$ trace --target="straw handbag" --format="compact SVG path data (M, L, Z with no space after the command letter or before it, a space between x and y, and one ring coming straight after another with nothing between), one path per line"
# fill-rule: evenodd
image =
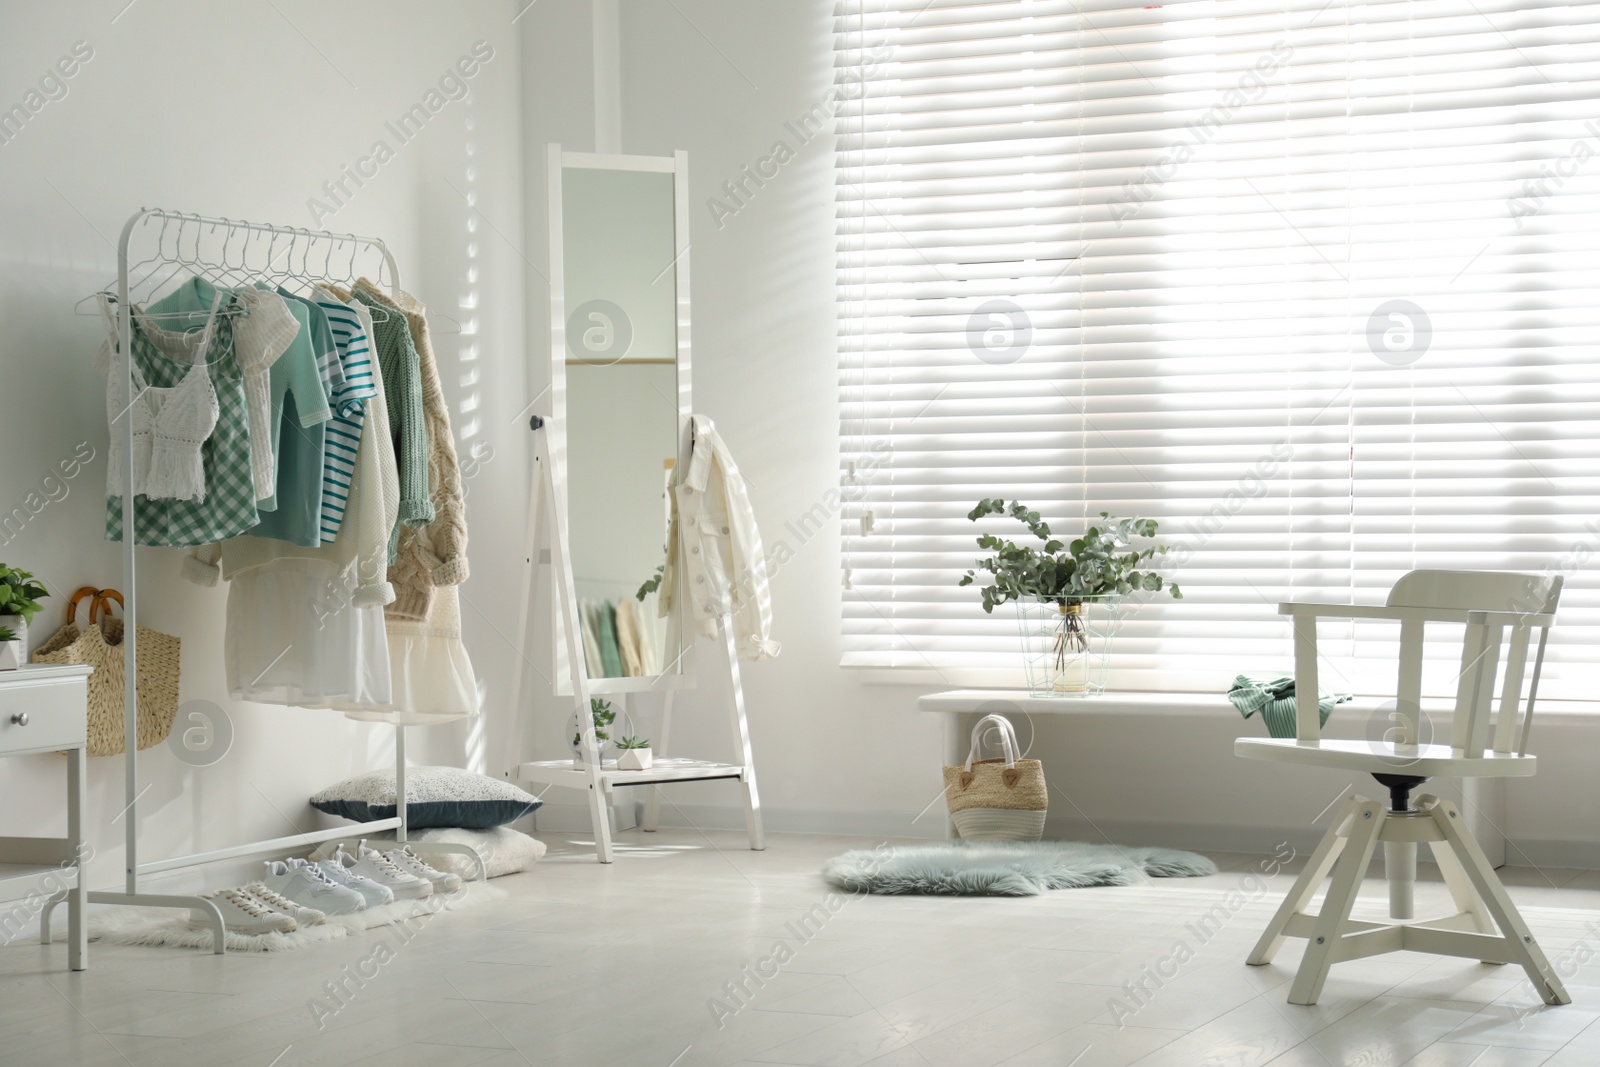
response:
M961 838L971 840L1037 841L1042 835L1047 808L1047 789L1040 760L1015 758L1019 746L1011 722L999 715L986 715L974 726L965 766L946 766L943 770L947 802L952 819ZM998 726L1005 755L998 758L976 759L986 725Z
M111 603L124 604L119 592L85 587L75 592L67 607L67 624L32 654L32 662L55 664L87 664L95 668L88 681L88 754L92 756L116 755L124 752L124 683L123 620L111 617ZM171 731L178 704L180 653L180 639L139 625L137 632L138 749L142 750L163 742ZM88 628L80 631L75 620L76 606L85 596L92 596Z

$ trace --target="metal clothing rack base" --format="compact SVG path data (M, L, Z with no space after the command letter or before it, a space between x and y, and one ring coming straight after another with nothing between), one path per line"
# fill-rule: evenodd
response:
M206 917L213 932L213 952L221 956L226 950L226 924L214 902L201 896L140 892L139 877L248 856L282 852L332 841L352 841L393 828L398 845L407 842L405 775L406 761L405 725L396 724L395 761L397 816L360 825L296 834L143 863L138 860L139 799L137 739L137 610L135 516L132 462L124 462L122 496L122 587L126 600L124 633L125 769L125 884L122 890L90 890L87 901L92 904L191 909ZM286 262L292 267L297 249L302 267L296 275L309 278L310 250L320 242L327 242L324 275L335 248L350 242L352 275L356 253L364 249L378 252L388 273L392 292L399 293L398 265L382 239L163 210L142 208L127 220L118 243L117 309L120 352L131 353L132 313L129 278L129 244L137 227L156 219L163 223L156 254L140 262L225 271L247 271L251 233L271 234L265 273L271 272L278 237L289 237ZM429 842L424 851L463 854L474 860L480 882L488 877L483 858L470 846ZM201 228L211 233L224 229L223 263L216 263L201 257ZM66 894L59 894L47 901L41 913L41 940L50 942L50 914ZM228 264L228 239L237 232L246 234L240 265ZM125 457L133 457L133 419L123 419ZM191 255L185 259L183 233L191 223L196 228ZM165 234L169 223L179 223L172 253L167 252ZM131 357L124 359L129 398L135 396Z

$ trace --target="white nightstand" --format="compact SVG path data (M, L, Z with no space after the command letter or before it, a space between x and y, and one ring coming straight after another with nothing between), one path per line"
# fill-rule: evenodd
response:
M46 903L51 897L65 897L69 913L69 967L75 971L86 969L86 888L81 863L88 858L82 835L86 769L87 683L92 667L29 665L16 670L0 672L0 757L65 752L67 759L67 834L66 838L0 837L0 902L0 935L8 939L37 915L43 920L42 938L49 939Z

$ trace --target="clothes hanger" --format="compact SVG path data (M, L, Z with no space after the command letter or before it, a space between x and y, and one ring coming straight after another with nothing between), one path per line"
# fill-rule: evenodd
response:
M463 332L461 323L453 317L430 310L425 313L430 333L440 335L458 335ZM394 286L385 284L385 279L388 275L387 261L379 263L376 280L371 281L373 285L388 295ZM376 313L383 309L369 305L369 311L374 312L374 322L387 321L387 311L381 319ZM436 325L439 321L447 324L448 328L440 329ZM354 270L354 259L352 258L351 272Z
M355 263L361 244L354 234L348 233L334 236L324 266L324 285L348 291L353 287L356 278ZM346 244L349 244L349 254L342 275L335 275L331 263L333 252ZM369 308L374 322L387 321L386 316L380 318L376 313L379 309Z
M132 280L133 270L129 270L129 299L137 303L133 295L136 290L143 290L146 295L142 303L151 303L150 296L161 291L180 271L198 266L200 257L199 249L201 224L199 215L184 215L179 217L179 223L174 236L173 252L171 256L159 259L155 266L142 278L136 282ZM191 217L195 220L192 255L185 256L183 242ZM158 257L164 250L164 244L158 236Z
M142 303L149 303L151 297L160 292L181 272L187 271L216 285L222 278L215 264L204 262L200 249L205 223L199 215L162 213L162 229L157 235L154 251L128 268L130 301L137 306L142 302L133 295L137 289L146 291ZM112 284L74 304L74 313L80 315L99 315L99 309L85 309L86 304L103 296L113 303L118 299ZM176 312L160 313L140 312L147 319L179 318L191 319L195 312ZM167 243L167 235L174 219L178 224L173 233L170 252ZM192 227L193 234L189 250L185 252L184 237ZM220 314L236 314L236 309L228 307L215 309ZM142 277L135 279L135 273L146 266L150 268ZM141 225L149 225L151 216L146 216ZM210 232L214 232L216 224L212 222Z
M300 268L295 277L303 290L302 295L309 297L319 283L327 279L326 270L319 272L312 267L311 258L317 242L324 239L321 233L302 227L300 231L304 236L304 241L300 243L301 250L300 261ZM330 254L332 245L329 244Z
M313 233L307 228L300 228L299 232L304 235L304 242L299 242L300 252L300 268L296 278L303 284L308 284L312 278L309 260L315 238Z
M363 272L358 272L356 266L358 257L362 247L360 239L353 232L345 235L351 246L350 253L345 270L345 278L340 284L343 289L353 293L359 280L368 280ZM374 325L386 323L390 320L390 312L380 304L365 304L366 310ZM372 283L387 294L382 280L387 266L380 262L377 281Z
M130 293L134 287L131 279L136 271L148 264L160 264L168 261L164 255L166 235L171 216L163 214L161 218L161 228L156 241L156 250L150 255L129 267L127 273L130 280ZM101 313L95 308L85 308L86 305L104 295L114 303L117 295L115 290L116 284L115 279L100 289L77 302L74 306L74 314L82 316L97 316ZM147 215L141 220L140 227L146 227L150 224L152 216Z
M328 248L322 270L322 279L318 284L324 287L338 286L347 291L353 286L355 278L355 261L360 248L359 239L352 233L329 235ZM335 276L332 266L332 259L335 251L346 244L350 245L350 252L342 280ZM382 309L369 306L368 310L374 324L388 321L387 313Z
M285 277L285 270L276 265L280 254L277 247L282 231L275 229L271 233L266 264L259 275L259 280L270 286L279 280ZM288 254L292 249L292 242L282 255L287 259Z
M219 275L228 288L238 288L247 283L248 277L246 270L248 259L249 242L252 234L251 230L244 230L241 245L241 262L236 268L231 261L231 249L235 230L231 226L224 235L223 247L220 254L221 268Z
M304 233L309 237L310 230L293 226L289 230L289 243L285 252L284 268L274 274L279 289L299 295L305 294L296 293L296 289L306 289L308 280L306 261L309 250L308 243L302 242L300 234ZM295 257L298 251L300 258L299 267L296 266Z
M136 304L151 304L156 294L161 292L181 273L186 271L211 281L215 268L202 260L201 241L206 226L199 215L182 217L174 241L174 252L168 263L168 269L162 274L159 265L136 284L130 281L130 299ZM184 234L191 231L189 221L192 217L193 223L190 250L186 255L184 249ZM191 317L191 312L165 313L165 317ZM141 289L145 292L142 301L134 299L134 289ZM146 313L147 318L162 318L163 314Z
M130 266L126 272L130 294L144 279L136 280L137 272L147 265L151 265L144 278L150 277L165 264L170 263L181 247L179 239L185 220L180 218L178 228L174 235L173 253L169 254L166 249L167 233L174 217L170 214L164 212L161 217L161 228L156 238L154 251L143 260ZM142 225L148 225L150 217L147 215Z
M262 280L270 285L287 288L289 282L298 279L293 267L294 254L299 243L298 228L274 229L272 233L272 241L269 251L267 268L262 272ZM275 252L279 237L288 235L288 243L281 254L283 258L283 265L279 267L274 266L280 253Z
M99 317L101 313L97 307L88 307L90 303L103 297L114 303L116 294L108 287L93 292L76 302L73 307L74 315L81 317Z
M322 276L325 280L331 278L331 261L332 255L337 246L343 242L343 237L331 239L327 242L327 250L322 270Z

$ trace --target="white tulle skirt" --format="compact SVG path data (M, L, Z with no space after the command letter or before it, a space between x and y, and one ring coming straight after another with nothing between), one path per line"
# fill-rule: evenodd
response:
M477 715L481 706L474 670L462 640L458 589L453 586L435 587L428 619L420 621L390 619L387 623L387 639L393 700L388 708L338 706L352 719L409 725L439 723Z
M283 558L235 574L230 582L225 642L225 665L230 692L235 699L304 707L388 707L393 701L391 659L382 607L353 606L338 564L318 559Z

